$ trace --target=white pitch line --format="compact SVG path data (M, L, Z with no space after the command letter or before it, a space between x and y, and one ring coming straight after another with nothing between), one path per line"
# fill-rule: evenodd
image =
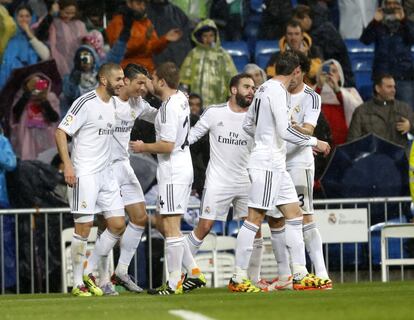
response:
M186 310L178 309L180 310L170 310L169 313L173 315L181 318L185 320L214 320L216 319L198 313Z

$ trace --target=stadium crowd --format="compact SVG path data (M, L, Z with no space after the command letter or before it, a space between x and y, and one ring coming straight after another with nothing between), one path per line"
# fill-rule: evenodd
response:
M178 69L179 83L176 87L166 80L170 89L179 89L187 95L178 98L188 100L190 109L189 127L198 128L201 114L211 106L233 101L237 105L242 104L231 91L233 78L240 72L249 75L254 90L273 77L284 77L276 67L281 58L290 52L297 52L309 62L308 68L303 68L303 81L313 93L312 99L320 99L320 112L309 135L328 142L332 148L372 133L405 149L408 155L414 128L414 62L412 48L414 44L414 0L379 0L311 0L294 1L276 0L128 0L124 1L50 0L0 0L0 128L0 208L38 206L33 202L19 203L20 199L13 194L9 202L5 175L23 162L39 160L56 167L56 162L55 131L67 118L67 111L82 99L93 100L96 96L86 94L94 90L105 92L99 79L107 75L106 66L110 63L118 64L124 69L126 78L133 79L137 73L149 78L155 73L159 76L167 62L173 62ZM211 145L207 136L200 136L192 142L190 147L194 176L191 193L195 198L202 198ZM255 42L271 40L275 48L264 65L253 59L241 66L226 45L239 41L245 42L250 50L249 56L254 57ZM367 84L360 81L358 65L351 60L347 39L359 39L361 45L375 45ZM151 144L157 139L154 126L143 120L158 123L147 115L150 120L138 117L130 126L131 140ZM315 155L314 197L325 197L319 181L329 162L329 157ZM159 94L141 84L140 95L151 105L155 114L162 104ZM128 232L142 234L145 225L139 217L146 214L145 205L138 210L138 218L128 212L133 225ZM102 230L102 237L116 236L111 241L118 241L121 232L110 218L107 222L112 234L108 235ZM191 260L188 268L196 274L187 286L201 287L198 268ZM140 291L122 276L127 272L117 270L118 281L128 285L131 291ZM171 247L177 246L175 229L166 229ZM163 153L158 150L132 145L135 152ZM321 278L324 286L329 286L327 273L323 266ZM76 241L82 241L89 233L82 229ZM142 66L138 71L125 72L132 65ZM201 245L193 232L195 247ZM145 192L156 183L154 176L148 187ZM246 229L257 231L254 226L246 224ZM132 256L124 263L128 268ZM175 286L179 280L174 272ZM63 195L61 204L68 203ZM126 100L133 96L125 92ZM96 294L91 284L89 292ZM164 94L165 87L157 91Z

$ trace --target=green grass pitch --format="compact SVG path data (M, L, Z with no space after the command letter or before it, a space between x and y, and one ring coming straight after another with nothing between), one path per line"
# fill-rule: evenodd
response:
M200 289L188 294L177 296L150 296L146 294L137 294L126 293L113 297L103 297L77 298L61 294L7 295L0 296L0 319L56 319L87 320L102 319L148 319L152 320L165 319L181 319L170 314L170 310L186 310L199 313L210 318L219 320L235 319L239 320L246 319L284 319L327 319L331 320L352 319L414 319L414 311L412 305L412 301L414 297L414 282L401 282L383 283L338 284L330 291L283 292L248 294L232 294L223 289Z

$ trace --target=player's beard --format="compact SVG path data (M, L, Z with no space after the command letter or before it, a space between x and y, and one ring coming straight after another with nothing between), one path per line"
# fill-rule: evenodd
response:
M242 95L238 93L237 93L235 97L237 105L241 107L241 108L245 108L249 107L252 101L252 99L249 99Z
M119 89L117 90L118 89L114 86L108 81L106 88L107 93L111 96L118 96L119 94Z

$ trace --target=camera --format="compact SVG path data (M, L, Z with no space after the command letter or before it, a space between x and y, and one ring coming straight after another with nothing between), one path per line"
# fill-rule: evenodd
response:
M91 54L87 52L82 52L80 55L80 62L83 64L92 64L93 62L93 58Z
M324 73L329 74L330 72L330 65L328 64L324 64L326 65L323 65L322 69L322 73Z
M35 95L41 94L40 93L48 88L49 84L50 83L46 80L44 79L40 79L36 81L34 89L32 93Z

